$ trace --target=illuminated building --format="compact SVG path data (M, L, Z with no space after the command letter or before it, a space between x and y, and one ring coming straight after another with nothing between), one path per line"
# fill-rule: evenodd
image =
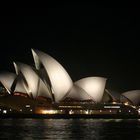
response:
M75 82L73 82L67 71L63 68L61 64L57 62L54 58L47 54L43 52L36 50L32 50L32 52L35 64L35 68L26 64L14 62L14 66L15 68L16 74L8 72L0 73L0 81L3 86L6 90L9 96L0 98L0 104L1 108L0 109L2 113L7 114L9 110L24 114L67 114L71 115L78 114L90 115L97 114L120 114L124 113L129 114L136 114L137 110L134 106L139 104L140 98L139 91L128 92L121 94L117 94L114 92L105 89L106 81L107 79L103 77L89 77L83 78Z
M140 104L140 90L131 90L133 91L128 91L121 94L131 101L133 105L137 105L136 106Z

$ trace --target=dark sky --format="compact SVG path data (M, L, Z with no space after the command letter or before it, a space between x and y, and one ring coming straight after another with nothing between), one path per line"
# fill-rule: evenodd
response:
M12 61L18 61L33 65L33 62L30 49L35 48L43 51L51 55L59 61L66 69L74 81L87 76L102 76L108 78L107 87L116 90L125 91L133 89L140 89L140 55L139 49L140 45L139 32L139 9L131 7L131 3L124 7L112 8L105 4L83 5L58 5L48 6L45 8L27 8L5 9L1 15L0 30L0 71L14 71Z

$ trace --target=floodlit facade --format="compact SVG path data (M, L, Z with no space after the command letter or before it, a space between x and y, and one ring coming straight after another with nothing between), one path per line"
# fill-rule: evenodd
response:
M66 93L66 97L65 95L64 100L65 98L69 98L81 101L82 100L93 100L93 98L84 90L80 87L74 84L72 88L71 89L67 95Z
M0 81L6 89L8 92L9 94L11 92L11 88L14 81L16 77L16 74L8 72L4 72L0 74Z
M132 91L128 91L121 94L128 99L135 105L139 105L140 103L140 90L130 90Z
M21 75L24 77L25 83L24 81L23 85L26 90L28 95L34 97L32 98L36 98L38 96L44 96L50 98L51 98L51 96L47 87L41 79L33 69L32 67L26 64L20 63L15 63L14 61L14 65L16 70L17 75L23 74Z
M89 96L93 98L95 102L99 102L103 99L102 98L104 91L106 82L106 78L98 77L86 77L88 78L84 78L76 82L75 81L75 85L76 85L85 91Z
M124 93L120 94L116 92L105 89L106 81L107 79L103 77L87 77L79 80L73 83L72 79L62 65L54 59L54 58L47 54L38 50L31 49L33 57L35 63L35 67L32 67L26 64L21 63L17 62L16 64L14 61L14 65L16 73L16 74L8 72L4 72L0 74L0 81L6 89L7 90L9 94L13 94L15 92L26 93L30 97L34 98L34 99L40 96L44 97L49 98L54 102L58 103L67 98L68 98L81 101L88 100L93 100L93 102L98 103L104 101L102 100L107 101L111 100L117 102L122 102L126 101L131 102L137 106L140 102L140 90L129 91Z
M45 79L44 77L44 82L50 87L50 91L53 95L54 94L55 101L58 102L69 92L73 85L73 83L69 75L63 67L53 58L49 55L37 50L32 50L33 55L35 63L36 69L40 70L42 64L44 71L45 69L46 75Z
M17 92L26 93L26 91L23 85L24 81L23 80L19 75L17 78L16 74L8 72L4 72L6 73L1 73L0 76L0 81L6 89L9 94L11 94L13 92ZM16 83L16 88L15 86Z
M43 52L37 50L31 49L35 65L35 67L25 64L17 62L13 62L15 69L15 73L5 72L0 74L0 82L11 96L7 97L7 99L14 96L14 100L20 99L23 106L15 103L19 101L12 102L10 103L14 105L13 109L19 112L26 111L31 113L33 112L41 114L87 114L116 114L124 112L131 114L135 113L135 106L138 106L140 103L140 90L130 91L121 94L110 90L106 90L106 83L107 79L103 77L93 77L95 76L83 78L77 81L73 82L71 78L67 72L62 65L49 55ZM21 95L28 98L27 100L19 97L15 97L14 95ZM36 104L40 104L36 108ZM8 100L3 102L8 103ZM5 98L1 100L7 100Z
M57 62L54 58L47 54L43 52L36 50L32 50L32 52L35 64L35 68L30 66L29 65L17 62L16 64L14 61L14 65L16 73L16 74L11 73L1 74L0 76L0 80L1 82L8 91L9 93L14 92L18 92L25 93L29 95L29 97L36 98L39 96L44 96L42 97L50 98L52 101L57 103L63 100L65 100L65 98L69 98L77 100L92 100L96 103L100 102L102 98L104 91L106 82L106 78L100 77L90 77L84 78L74 83L73 82L66 70L63 68L61 64Z

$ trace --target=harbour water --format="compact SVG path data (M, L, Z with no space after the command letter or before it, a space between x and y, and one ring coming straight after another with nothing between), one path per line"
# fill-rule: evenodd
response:
M132 120L128 119L124 120L120 119L0 119L0 139L21 140L73 140L103 140L122 140L120 139L140 140L140 120Z

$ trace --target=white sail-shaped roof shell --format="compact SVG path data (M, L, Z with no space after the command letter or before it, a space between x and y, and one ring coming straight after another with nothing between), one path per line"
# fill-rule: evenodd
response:
M92 100L93 98L89 95L87 94L89 93L85 93L87 92L80 87L74 84L70 91L66 96L67 97L78 100Z
M38 95L36 96L41 96L46 97L52 99L52 98L51 94L46 86L42 80L40 78L40 81L38 89Z
M51 97L48 90L46 86L34 70L29 65L20 63L15 64L14 62L14 64L16 69L16 72L18 72L18 75L20 71L23 75L27 83L27 86L24 82L24 86L26 90L29 95L30 97L32 93L33 98L36 98L38 96L43 96L51 98Z
M107 95L108 94L112 99L112 101L119 102L123 102L121 103L127 102L131 104L133 104L131 100L125 96L116 91L111 90L109 89L105 89Z
M76 84L76 85L86 91L88 94L89 95L93 98L95 102L99 102L103 99L102 98L104 91L106 82L106 78L98 77L86 77L88 78L84 78L74 83Z
M59 102L69 91L71 88L73 84L73 83L70 77L66 71L55 59L50 56L49 55L37 50L32 50L33 55L36 65L35 63L37 70L39 65L38 63L41 63L46 71L46 72L48 76L48 77L45 78L49 78L51 86L50 84L50 86L55 97L55 102Z
M7 72L3 73L1 73L0 76L0 80L1 82L7 90L9 94L10 93L11 94L11 88L14 82L14 81L17 77L17 75L13 73ZM16 83L15 82L16 85L14 91L12 91L12 92L16 92L27 93L24 87L23 86L23 80L22 79L18 79Z
M21 77L19 78L18 79L16 83L15 82L16 85L14 91L15 92L25 93L28 94L24 83L24 81Z
M11 91L11 87L16 77L16 74L8 72L4 72L0 74L0 81L7 90L9 94Z
M140 90L132 90L130 91L129 91L122 93L122 95L129 99L129 100L133 102L134 105L139 105L140 103Z

